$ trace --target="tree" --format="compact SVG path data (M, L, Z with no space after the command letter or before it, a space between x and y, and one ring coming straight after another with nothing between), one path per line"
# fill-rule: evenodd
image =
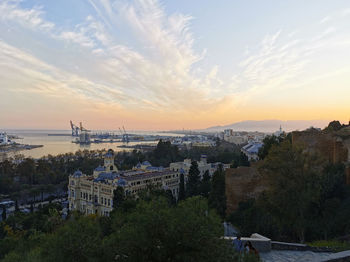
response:
M248 159L247 155L242 152L240 152L239 159L239 166L250 166L250 163Z
M325 129L328 131L337 131L341 129L342 127L341 123L339 121L333 120L335 121L330 122L327 128Z
M182 172L180 175L180 179L179 192L178 201L184 200L185 198L185 190L184 175Z
M121 207L125 199L125 197L124 188L119 186L113 191L113 208L116 208Z
M268 155L269 151L273 145L277 145L281 143L283 140L283 139L282 135L277 137L278 136L272 135L270 136L266 136L263 140L263 146L260 148L258 153L259 159L263 160L267 155Z
M6 207L4 204L2 207L2 221L5 221L7 217L6 210L7 212Z
M198 164L196 161L192 161L191 166L189 170L188 179L186 186L186 193L187 197L195 196L199 194L200 178L200 172L198 168Z
M208 201L210 207L216 209L219 215L223 218L225 217L226 205L225 183L225 173L222 166L221 164L215 172L212 178L212 187L210 192Z
M167 200L161 197L153 199L148 202L141 200L135 209L128 213L115 213L115 217L111 219L113 233L104 240L102 261L112 261L117 258L117 261L172 261L176 262L189 261L234 261L233 256L232 249L221 237L223 233L223 228L219 218L216 213L209 210L208 205L206 200L197 196L181 201L178 206L173 207L169 206Z
M42 246L43 247L42 252L43 261L59 262L64 261L80 262L87 261L98 261L101 254L102 233L98 224L98 218L95 216L82 216L68 221L64 226L59 228L54 234L48 235L45 242Z
M289 141L285 141L278 146L272 146L267 156L259 169L260 173L264 176L268 184L266 204L266 207L276 220L278 225L281 230L288 228L298 237L299 241L304 242L305 238L305 232L309 224L312 220L310 218L310 212L313 206L318 204L318 200L320 196L321 190L320 180L322 171L322 161L315 155L303 151L303 148L293 146Z
M19 208L18 201L16 198L15 203L15 211L19 211Z
M176 146L171 145L171 141L167 141L159 140L157 146L150 156L150 160L154 165L159 166L168 166L171 162L175 162L178 158L179 156L178 147Z
M201 181L199 190L201 195L206 198L210 197L209 196L209 192L211 191L211 180L208 169L206 170Z

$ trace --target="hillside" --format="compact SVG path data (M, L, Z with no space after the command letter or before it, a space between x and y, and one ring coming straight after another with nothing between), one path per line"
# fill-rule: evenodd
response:
M246 120L248 121L243 121L221 126L214 126L204 129L203 131L215 132L216 131L222 131L225 129L232 129L238 131L252 131L269 132L273 132L279 129L280 126L282 126L282 129L286 131L303 130L308 128L312 126L315 127L323 128L328 125L329 120L289 120L285 121L281 120Z

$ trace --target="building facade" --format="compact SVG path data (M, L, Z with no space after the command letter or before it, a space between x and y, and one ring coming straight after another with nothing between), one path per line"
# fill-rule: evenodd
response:
M179 183L180 177L179 172L171 170L168 168L154 167L147 161L139 164L131 170L125 171L119 171L114 163L114 154L110 149L104 158L104 165L96 168L91 176L84 174L79 170L69 176L68 192L69 210L77 210L85 214L98 214L104 216L108 216L113 209L113 191L119 186L124 188L125 195L136 196L141 191L150 186L166 190L170 190L175 198L177 199L179 191Z
M0 131L0 145L9 145L13 143L9 138L8 135L4 132L1 133Z
M218 168L220 164L222 164L224 170L228 168L229 168L229 164L224 164L220 163L221 162L213 163L207 163L207 156L205 155L201 155L200 161L197 161L199 172L200 170L200 175L201 179L202 179L205 172L208 171L210 176L212 177L214 173ZM175 162L170 164L170 170L182 173L185 175L185 181L187 181L187 177L191 166L192 160L190 159L186 159L182 162Z
M242 152L247 156L249 161L258 161L259 159L259 158L258 154L261 147L263 147L263 143L257 142L250 142L252 143L248 143L248 144L241 148L241 152Z

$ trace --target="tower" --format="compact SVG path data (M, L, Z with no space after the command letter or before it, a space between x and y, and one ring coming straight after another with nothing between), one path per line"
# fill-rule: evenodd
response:
M114 151L111 149L110 148L106 154L105 153L104 160L104 166L106 171L109 172L118 171L118 170L114 163Z

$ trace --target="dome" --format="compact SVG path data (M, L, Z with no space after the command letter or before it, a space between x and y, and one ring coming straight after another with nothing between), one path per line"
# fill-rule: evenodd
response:
M105 171L105 167L101 166L97 166L99 167L95 168L95 171Z
M79 170L78 170L74 172L73 176L75 177L79 177L83 175L81 171Z
M150 162L149 161L146 161L142 162L142 165L151 166Z
M108 157L106 158L110 157L114 157L114 151L111 149L109 149L105 155L105 157Z

